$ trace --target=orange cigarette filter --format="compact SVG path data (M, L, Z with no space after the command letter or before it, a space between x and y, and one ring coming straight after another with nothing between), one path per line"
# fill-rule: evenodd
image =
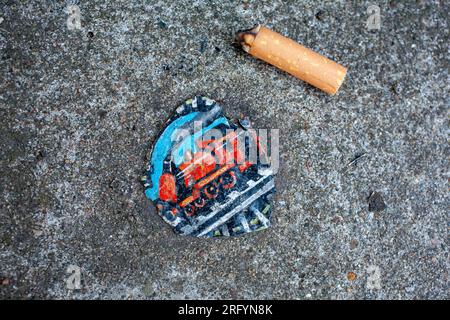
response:
M244 50L253 56L267 62L316 87L332 95L336 93L341 85L347 73L347 69L341 65L303 46L296 42L273 31L263 26L259 25L251 29L240 31L236 34L237 39Z

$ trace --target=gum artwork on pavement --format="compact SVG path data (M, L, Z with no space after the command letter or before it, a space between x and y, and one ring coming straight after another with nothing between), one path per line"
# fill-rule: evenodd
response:
M262 144L256 131L252 129L248 120L239 121L236 125L223 115L221 106L213 100L203 97L197 96L181 105L167 122L153 146L148 167L145 175L142 179L145 187L145 194L156 206L158 213L178 234L202 237L234 236L265 229L271 225L271 198L275 191L273 172L267 164L267 148Z

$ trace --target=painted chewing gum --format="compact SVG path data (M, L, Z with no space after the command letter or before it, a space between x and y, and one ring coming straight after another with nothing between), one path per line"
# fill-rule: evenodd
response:
M342 84L346 75L347 69L341 65L303 46L298 43L271 30L261 25L254 26L254 28L237 32L236 37L237 41L241 44L243 50L255 57L264 61L322 90L331 95L335 94Z
M268 166L266 161L261 161L267 152L256 133L244 121L239 123L242 128L223 115L221 106L209 98L198 96L184 102L169 119L153 147L146 175L142 177L147 197L155 203L158 213L173 229L177 234L198 237L222 237L235 236L266 229L271 226L272 206L270 200L275 191L273 171ZM260 153L256 162L247 160L246 155L250 153L250 144ZM248 144L242 143L248 137Z

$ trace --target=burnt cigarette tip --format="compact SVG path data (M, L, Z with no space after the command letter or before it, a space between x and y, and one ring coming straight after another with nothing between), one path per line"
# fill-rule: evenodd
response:
M252 28L243 30L239 30L236 34L236 40L242 47L244 51L249 52L249 51L254 40L255 40L256 36L259 31L261 27L261 25L257 24L259 25L256 25Z

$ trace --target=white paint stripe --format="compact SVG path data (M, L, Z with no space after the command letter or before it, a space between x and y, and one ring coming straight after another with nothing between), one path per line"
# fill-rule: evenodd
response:
M221 227L221 231L224 236L230 236L228 228L226 224L223 224Z
M220 211L222 210L231 203L239 196L244 194L248 192L252 189L257 185L264 181L269 177L265 176L260 179L256 181L257 182L251 180L246 183L250 186L244 190L240 192L236 190L229 194L228 196L231 200L225 203L221 204L220 204L216 207L214 207L214 210L205 217L201 217L203 218L195 228L196 229L201 225L213 217Z
M227 221L237 213L241 211L247 207L257 199L269 191L273 188L274 188L274 182L272 178L266 185L253 195L242 202L242 204L236 207L225 215L220 219L214 223L203 230L198 236L203 236L212 230L216 228Z
M251 231L247 221L242 213L241 215L240 213L240 221L244 229L247 233Z
M258 209L254 209L252 210L255 214L265 227L267 227L269 223L269 221Z

